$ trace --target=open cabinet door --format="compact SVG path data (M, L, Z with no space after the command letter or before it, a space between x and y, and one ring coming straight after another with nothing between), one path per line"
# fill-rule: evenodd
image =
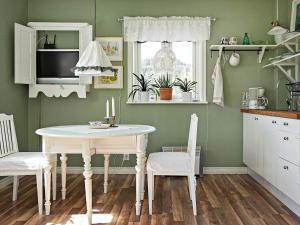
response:
M15 23L15 83L24 84L36 84L36 32L34 29Z

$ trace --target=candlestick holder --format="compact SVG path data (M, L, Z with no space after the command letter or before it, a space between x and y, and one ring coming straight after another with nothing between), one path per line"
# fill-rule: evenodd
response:
M112 116L112 121L110 126L113 127L117 127L119 126L115 125L116 120L116 116Z
M106 124L110 124L110 118L112 117L104 117L104 118L106 122Z

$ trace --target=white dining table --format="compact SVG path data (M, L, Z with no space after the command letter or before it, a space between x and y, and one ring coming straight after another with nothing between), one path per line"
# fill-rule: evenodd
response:
M87 125L71 125L67 126L60 126L37 129L36 134L42 136L42 150L45 154L47 160L44 171L45 193L45 205L46 215L50 215L50 208L51 204L50 200L51 166L51 154L61 154L62 186L62 198L64 199L66 195L66 166L67 154L81 154L84 162L84 170L83 175L85 179L85 189L88 223L91 224L92 220L92 179L93 171L91 165L91 157L95 154L104 154L104 193L107 193L109 158L110 154L136 154L137 158L137 162L135 167L136 171L136 215L140 215L141 205L141 201L144 197L144 180L146 156L146 150L148 139L148 134L155 131L154 127L146 125L118 125L118 127L111 127L107 129L92 129Z

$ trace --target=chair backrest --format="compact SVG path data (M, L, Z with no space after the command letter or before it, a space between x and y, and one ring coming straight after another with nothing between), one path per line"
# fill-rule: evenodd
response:
M6 156L13 153L18 152L18 148L16 135L13 117L13 115L0 114L0 157Z
M189 133L188 143L187 152L189 152L191 159L193 167L192 166L194 174L195 172L195 161L196 153L197 137L198 119L197 115L196 114L192 114L191 117Z

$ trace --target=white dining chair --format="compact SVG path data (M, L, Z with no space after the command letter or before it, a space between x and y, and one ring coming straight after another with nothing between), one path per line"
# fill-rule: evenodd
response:
M36 177L37 186L38 208L39 214L42 214L43 210L43 169L45 165L45 158L42 152L19 152L18 147L13 117L13 115L0 114L0 176L13 176L13 195L12 200L15 201L17 200L17 196L19 183L19 176L30 175L35 175ZM52 172L51 170L53 181L52 185L53 191L53 199L56 200L56 155L53 153L51 162L52 166Z
M187 176L188 180L190 199L192 200L193 212L194 215L197 215L196 202L196 189L195 166L195 158L196 150L197 134L198 118L196 114L192 114L190 124L187 152L161 152L151 153L148 158L147 165L148 189L149 213L152 216L152 202L154 199L154 182L155 176L159 175L166 176Z

